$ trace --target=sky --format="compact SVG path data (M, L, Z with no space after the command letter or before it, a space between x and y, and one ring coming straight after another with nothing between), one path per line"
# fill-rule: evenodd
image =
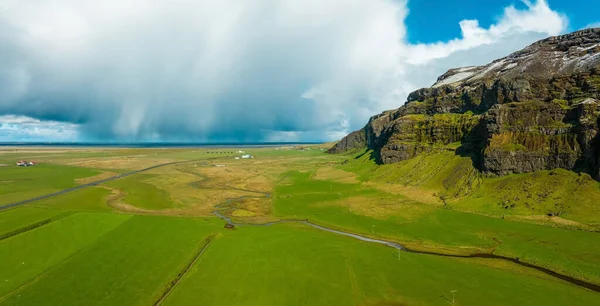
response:
M331 141L363 126L370 116L402 105L411 91L432 85L438 77L450 68L484 64L518 50L542 38L600 25L600 2L584 0L407 0L105 0L0 0L0 142L37 141L153 142L158 141L188 142Z

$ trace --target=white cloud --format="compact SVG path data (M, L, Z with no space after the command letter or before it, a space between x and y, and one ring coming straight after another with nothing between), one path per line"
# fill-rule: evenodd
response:
M600 22L597 22L589 24L584 27L583 28L583 29L594 28L600 28Z
M189 140L253 141L269 139L327 140L361 127L370 116L383 110L400 106L410 91L433 83L438 75L455 66L482 64L521 48L544 36L558 34L566 29L567 20L549 8L545 0L529 3L526 11L508 7L497 23L488 28L481 28L475 20L460 21L462 37L447 42L413 45L406 42L406 28L403 21L407 13L406 0L279 0L165 1L107 0L101 1L55 0L22 1L0 0L0 84L0 114L17 114L45 120L70 122L84 134L94 138Z
M540 0L535 3L525 1L529 9L523 11L519 10L512 6L505 8L504 13L499 22L491 26L487 29L480 27L477 20L464 20L459 23L461 29L462 37L446 42L434 44L423 44L412 46L407 61L414 64L420 64L428 62L435 59L447 57L451 54L455 52L467 50L480 46L494 44L500 40L509 36L518 36L532 32L542 33L548 35L558 35L566 28L568 21L565 17L551 10L545 0Z
M77 125L73 124L51 121L44 121L24 116L4 115L0 117L0 142L6 142L21 141L25 140L30 141L72 141L78 139Z

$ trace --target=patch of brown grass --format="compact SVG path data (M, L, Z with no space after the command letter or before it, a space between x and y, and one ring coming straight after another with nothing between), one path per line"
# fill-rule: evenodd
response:
M569 228L575 228L592 231L597 230L597 228L581 223L556 216L538 215L508 215L504 217L507 219L513 219L518 221L522 221L544 225L555 226Z
M158 158L154 159L146 158L123 156L125 157L90 158L80 158L74 159L56 160L56 162L68 165L88 168L103 169L128 170L138 170L150 167L156 165L174 161L171 159L164 159Z
M356 197L343 198L336 201L322 202L313 205L338 206L345 207L349 213L360 215L382 220L393 216L400 217L407 222L414 220L434 209L433 206L415 202L408 199L397 198L386 196L379 197L375 196L354 196Z
M392 194L404 196L412 200L423 203L439 205L443 204L439 197L435 196L435 192L434 192L417 187L400 185L401 184L397 184L375 183L369 182L367 183L363 183L363 186L366 187L375 188L381 191Z
M317 169L317 170L313 178L317 180L329 180L341 183L346 183L350 184L359 183L359 181L354 173L331 167L321 167Z
M97 175L83 178L76 179L75 182L80 185L86 184L105 179L115 176L118 173L107 171L103 171Z

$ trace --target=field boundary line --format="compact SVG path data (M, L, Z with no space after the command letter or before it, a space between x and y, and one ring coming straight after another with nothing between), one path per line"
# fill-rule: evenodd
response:
M14 230L0 235L0 241L19 235L49 224L75 214L77 212L66 212L53 217L36 222Z
M210 234L204 241L203 247L200 250L194 257L186 266L175 278L168 283L168 287L162 295L158 300L158 301L153 304L156 306L161 305L165 299L169 296L176 286L180 283L181 279L185 276L198 260L211 243L213 238L214 238L215 234Z
M4 301L7 298L19 291L32 284L36 282L47 275L51 271L57 268L77 255L87 248L83 248L78 250L77 250L59 262L49 267L42 271L37 275L26 281L9 292L0 297L0 303Z
M48 267L37 275L33 277L4 295L0 297L0 304L2 304L2 301L14 293L35 282L44 277L53 270L59 267L69 261L76 256L81 253L92 248L97 242L108 234L114 231L128 221L128 219L112 229L98 237L94 242L88 245L83 247L76 250L72 253L59 262L53 265ZM76 214L78 212L71 212L65 217Z

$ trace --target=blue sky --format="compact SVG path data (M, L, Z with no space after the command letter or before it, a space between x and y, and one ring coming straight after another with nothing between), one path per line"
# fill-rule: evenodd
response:
M0 0L0 141L176 141L180 142L331 141L362 127L370 116L402 105L411 91L432 85L438 77L450 68L486 64L548 36L563 34L600 21L600 1L531 0L527 1L481 0L434 1L427 0L209 0L150 1L141 6L137 0L105 0L101 1L55 0L20 1Z
M512 5L519 9L526 9L524 1L514 0L456 0L452 1L432 0L413 0L408 2L409 14L406 19L406 23L408 30L408 40L412 43L430 43L440 41L446 41L460 36L461 32L457 21L468 19L477 19L482 27L486 28L498 21L501 17L505 7ZM567 16L569 21L567 32L576 31L596 22L600 22L600 1L588 0L548 0L549 6L554 10Z

